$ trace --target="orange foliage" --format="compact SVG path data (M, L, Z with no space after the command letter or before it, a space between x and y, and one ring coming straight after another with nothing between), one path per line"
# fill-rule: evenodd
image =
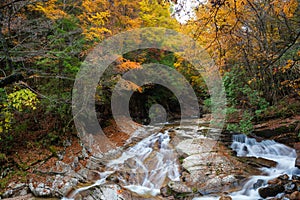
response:
M130 70L135 69L141 69L142 67L140 63L131 61L124 58L120 58L116 61L117 63L117 65L115 70L119 73L123 73Z
M61 19L67 16L68 15L63 9L63 5L57 0L49 0L45 2L38 2L35 6L31 5L30 4L29 9L39 11L45 14L48 19L54 20Z

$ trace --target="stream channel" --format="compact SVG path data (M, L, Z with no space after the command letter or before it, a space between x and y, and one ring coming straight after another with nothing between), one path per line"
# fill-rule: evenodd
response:
M120 152L105 160L105 170L98 172L100 179L93 184L84 187L78 188L62 200L68 200L75 199L78 194L96 187L108 184L107 180L116 179L117 183L122 189L130 192L138 199L168 199L162 196L162 187L170 186L170 182L175 183L179 183L178 190L194 194L188 199L199 200L218 200L223 189L220 187L220 191L215 193L208 187L203 187L202 190L209 190L205 193L199 191L195 193L195 188L199 188L196 183L204 176L210 177L207 173L202 171L207 169L202 165L207 165L210 159L206 155L214 155L213 162L220 160L218 166L222 165L226 172L226 160L222 161L222 155L216 154L215 147L222 131L217 129L209 128L207 122L196 119L192 119L180 124L176 123L169 124L165 124L164 129L154 126L145 126L134 132ZM235 200L252 200L262 199L258 193L258 189L252 186L259 181L264 183L281 175L286 174L290 176L300 174L299 170L294 167L296 156L295 150L289 147L271 140L266 140L259 142L242 134L232 135L232 142L228 151L236 152L236 156L241 157L259 157L277 162L276 166L268 168L266 167L260 168L261 175L251 175L243 181L243 185L234 178L234 174L226 174L223 178L217 179L221 182L226 179L234 187L239 189L228 191L231 191L226 194ZM183 183L183 171L190 174L190 183ZM109 198L120 199L117 190L114 194L110 194ZM214 178L223 176L215 173ZM188 188L192 185L193 189ZM280 197L281 193L276 196Z

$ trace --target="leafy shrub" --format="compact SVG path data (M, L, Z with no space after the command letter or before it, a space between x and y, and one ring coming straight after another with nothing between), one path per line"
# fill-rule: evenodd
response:
M19 89L15 88L15 91L11 93L7 94L6 93L4 89L1 90L1 98L3 99L2 103L3 102L0 106L0 134L3 133L7 133L12 127L12 125L14 121L14 112L24 112L28 110L35 110L38 103L39 103L39 98L38 100L37 95L30 90L26 88L27 89Z
M250 112L246 111L244 111L243 115L241 120L236 124L231 123L227 124L227 130L237 132L248 134L249 133L253 130L253 126L252 121L254 117L253 116Z

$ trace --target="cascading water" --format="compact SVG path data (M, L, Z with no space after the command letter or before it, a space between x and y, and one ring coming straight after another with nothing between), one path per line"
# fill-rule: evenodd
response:
M96 181L93 185L85 187L75 190L69 198L74 198L76 194L94 187L98 185L103 185L107 183L107 178L112 175L118 179L121 186L137 194L143 198L151 198L159 194L162 186L166 183L165 179L176 181L180 181L180 177L178 155L170 143L169 129L163 133L159 132L155 128L151 131L137 132L129 141L129 146L118 158L109 160L105 166L105 172L99 172L100 180ZM246 183L240 191L229 194L235 200L254 200L261 199L258 193L258 189L254 189L253 185L259 180L265 183L269 180L277 177L283 174L287 174L291 177L294 174L300 174L299 170L294 166L296 155L295 150L282 144L269 140L258 142L254 139L241 134L233 136L233 141L231 147L240 157L259 157L278 162L277 167L269 168L261 168L264 175L256 176L252 176ZM205 139L204 132L198 132L194 130L203 130L191 123L183 127L172 129L178 137L187 139L200 138ZM192 200L219 200L218 196L204 196L202 197L196 197ZM138 142L134 143L134 138L140 138ZM214 134L213 130L209 132Z
M97 181L93 185L78 189L68 198L64 198L63 200L72 200L76 194L82 191L87 190L98 185L102 185L106 183L106 179L110 174L116 173L118 179L123 187L143 197L148 197L155 196L160 193L160 190L167 176L171 181L179 181L180 177L178 161L176 153L170 146L170 138L167 131L164 133L159 133L153 134L143 139L139 142L122 153L122 154L119 158L111 160L106 164L106 172L100 173L101 179Z
M298 168L294 167L295 160L296 158L296 154L295 150L289 147L271 140L266 140L259 142L252 138L249 138L244 135L235 135L233 138L233 142L231 148L237 152L237 156L255 157L259 157L264 158L270 160L276 161L277 163L276 167L268 168L263 168L261 169L265 175L263 176L253 176L245 185L241 191L232 194L233 199L257 199L261 198L258 193L258 190L253 189L253 184L257 182L260 179L266 182L271 179L275 178L283 174L287 174L291 176L299 173Z
M151 135L138 143L134 146L125 151L120 158L110 161L107 165L108 168L117 171L124 171L129 172L130 176L126 179L122 178L120 180L125 185L124 188L128 189L143 196L155 196L160 193L160 189L164 182L166 177L174 181L179 181L180 176L178 167L177 160L174 150L169 147L169 143L170 139L168 132Z
M234 200L253 200L262 199L258 193L258 189L254 189L253 185L259 180L266 182L279 176L283 174L289 175L290 177L294 174L300 174L299 168L294 167L296 156L295 150L289 147L271 140L266 140L258 142L253 138L249 138L245 135L241 134L239 135L233 135L233 142L231 148L236 152L238 157L251 157L264 158L270 160L276 161L278 163L276 167L268 168L261 168L264 175L256 176L252 176L250 180L244 185L242 190L233 193L229 195ZM220 197L202 197L200 198L194 198L194 200L205 200L216 200Z

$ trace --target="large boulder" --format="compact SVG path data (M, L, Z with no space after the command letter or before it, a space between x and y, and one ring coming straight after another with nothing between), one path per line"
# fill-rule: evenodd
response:
M216 144L216 141L213 140L208 138L198 138L194 139L188 139L184 140L181 142L176 146L176 150L180 156L181 155L183 156L185 155L189 155L187 156L198 154L207 153L211 152L211 151Z
M266 187L262 187L258 189L259 195L264 198L277 196L275 195L282 193L285 198L290 199L300 199L300 177L296 175L293 175L291 180L290 178L287 174L283 174L274 179L272 179L268 181L268 185Z
M269 185L265 187L259 188L259 190L258 191L260 196L264 198L271 197L273 197L280 193L284 192L285 189L283 185L279 184L272 184L270 185Z
M177 144L176 149L177 153L181 156L181 160L183 171L181 178L183 180L190 186L193 188L197 188L198 192L202 194L202 195L222 192L227 190L234 189L238 187L240 180L248 176L246 170L242 170L245 166L234 157L232 157L230 151L222 144L212 139L208 138L196 138L194 139L187 139L182 141Z

